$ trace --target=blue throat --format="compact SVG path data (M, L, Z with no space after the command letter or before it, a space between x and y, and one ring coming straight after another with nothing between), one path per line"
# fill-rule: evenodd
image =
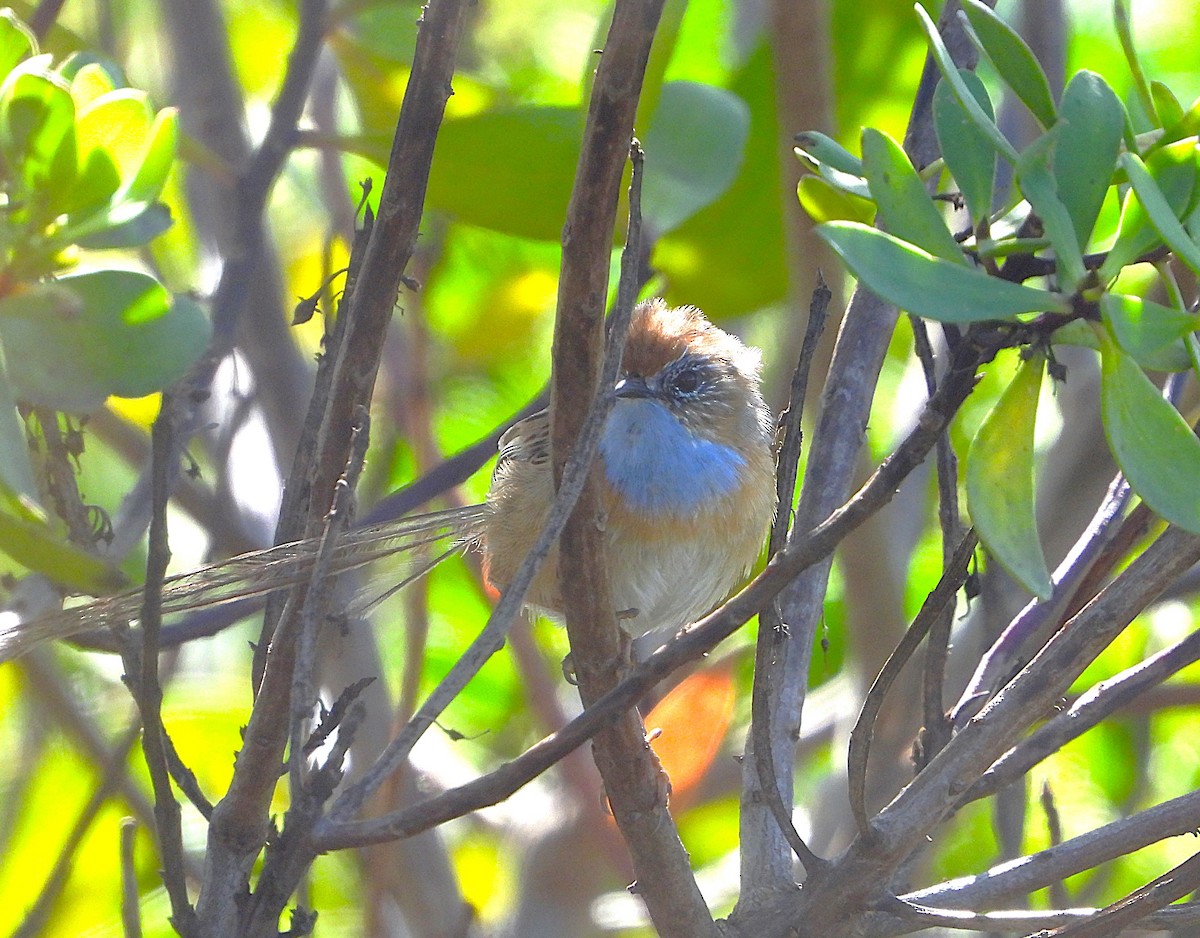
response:
M606 478L616 491L635 509L648 514L692 515L707 502L729 493L737 486L739 471L746 461L734 448L694 435L660 402L648 399L625 399L617 401L607 420L600 444Z

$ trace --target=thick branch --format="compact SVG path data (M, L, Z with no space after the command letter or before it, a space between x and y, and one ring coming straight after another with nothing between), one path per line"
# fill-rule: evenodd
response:
M597 392L605 341L603 325L611 247L621 177L630 142L645 69L663 0L618 0L595 79L582 147L564 231L551 395L552 439L556 479L575 444L587 403ZM667 936L698 936L712 933L713 925L665 803L661 773L636 712L631 710L595 739L594 752L617 823L632 855L640 893L660 934ZM608 579L595 483L589 482L561 538L558 574L561 594L567 598L565 618L582 699L587 706L618 684L623 666L623 644Z

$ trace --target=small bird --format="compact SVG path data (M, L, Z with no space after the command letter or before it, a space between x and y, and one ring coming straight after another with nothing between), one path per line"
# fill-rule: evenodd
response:
M676 630L705 614L726 597L754 564L775 511L773 421L759 389L760 353L714 325L695 307L670 308L659 298L640 303L633 313L613 405L603 429L598 451L608 566L616 609L630 635ZM504 434L486 503L409 517L346 533L334 554L333 571L342 571L449 536L457 547L478 543L484 552L486 577L501 592L509 584L544 523L553 499L549 413L544 410L515 424ZM162 594L163 613L181 612L269 593L305 579L315 554L316 541L280 545L167 579ZM15 657L41 642L136 618L142 595L137 589L25 622L11 613L0 613L0 660ZM527 606L556 616L564 608L557 582L557 547L534 580L525 600Z
M598 457L612 597L631 634L678 629L705 614L729 594L756 560L775 509L773 422L759 390L760 354L715 326L695 307L668 308L660 298L641 303L633 313L613 405L602 432ZM513 426L501 440L482 536L490 582L503 592L546 520L554 493L550 461L548 412L542 411ZM527 605L555 614L562 610L555 549L527 593Z

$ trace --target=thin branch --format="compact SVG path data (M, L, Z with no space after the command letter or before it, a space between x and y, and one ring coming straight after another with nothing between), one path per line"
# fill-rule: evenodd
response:
M587 120L564 227L554 343L550 414L552 463L556 481L577 444L586 403L597 394L605 348L604 321L612 238L623 169L631 141L646 66L664 0L617 0L591 92ZM665 803L661 766L647 743L639 715L631 710L594 740L593 752L616 823L631 853L640 895L660 935L696 937L712 933L714 926ZM618 684L627 658L627 641L617 623L608 572L597 475L593 472L563 532L558 557L557 580L581 698L586 707ZM632 250L622 266L640 267L640 251Z
M1196 854L1173 869L1100 911L1093 917L1082 922L1066 925L1045 934L1045 938L1103 938L1119 933L1129 926L1142 922L1152 913L1194 891L1200 884L1200 854Z
M770 703L775 660L785 627L777 605L772 603L762 611L755 655L755 674L752 695L751 746L761 792L787 842L810 877L824 867L825 861L815 854L795 829L790 812L784 803L774 759L772 742ZM777 512L768 547L768 558L782 550L789 534L803 439L802 421L810 371L825 324L831 292L818 273L818 283L812 294L806 330L798 362L792 377L788 407L780 416L778 423L784 434L777 458Z
M919 771L945 744L951 736L951 726L946 714L943 696L945 673L955 606L948 604L930 627L923 672L923 728L917 758ZM947 433L937 443L938 512L943 544L943 563L950 569L949 564L962 535L960 514L958 508L958 480L957 461ZM932 395L936 389L935 360L926 322L910 314L908 318L913 331L914 345L924 373L927 393ZM957 341L962 337L955 331L953 338Z
M928 767L877 816L872 826L880 859L896 864L920 846L929 831L952 811L963 791L1003 753L1032 722L1051 712L1063 693L1085 668L1171 581L1200 560L1200 537L1170 526L1133 563L1047 643L1036 659L1012 680L988 706L970 721Z
M55 24L60 13L65 4L66 0L41 0L30 15L28 21L29 28L41 43L45 41L51 29Z
M780 415L777 424L777 434L782 430L783 436L777 458L777 495L778 513L772 528L767 554L772 557L783 548L791 528L792 514L803 442L803 417L811 369L825 326L832 294L823 277L818 274L818 282L811 295L806 330L796 368L792 375L788 406Z
M505 635L522 608L525 594L560 534L583 489L613 397L606 393L597 397L587 412L576 449L572 452L543 530L499 600L482 631L413 716L405 727L357 782L342 793L330 809L331 823L344 823L358 814L366 800L406 761L414 745L450 703L455 699L491 656L502 647ZM615 386L632 307L632 301L623 313L614 312L610 342L603 371L611 379L607 387ZM328 832L318 830L318 840Z
M1182 640L1089 689L1068 708L1061 710L1001 758L982 775L963 796L960 805L985 797L1020 778L1034 766L1120 709L1200 658L1200 632L1192 632Z
M963 536L937 584L929 594L900 643L888 658L878 676L872 684L849 739L848 756L848 777L851 808L860 832L865 835L870 829L866 806L866 781L869 753L875 721L881 711L887 694L904 666L936 622L944 618L947 609L953 610L956 595L969 574L969 564L979 539L971 529Z
M930 904L953 908L966 908L992 905L1048 887L1052 883L1069 877L1168 838L1193 833L1200 827L1200 792L1191 792L1123 819L1118 820L1033 854L1007 861L983 872L909 893L899 898L921 905Z
M895 919L893 923L880 923L881 933L896 933L936 927L956 929L978 933L1016 932L1027 935L1031 929L1048 929L1090 920L1100 911L1094 908L1064 908L1048 911L1035 911L1023 909L982 912L931 907L926 905L895 901L880 904L880 911ZM1175 906L1150 914L1140 922L1147 929L1177 929L1200 924L1200 903L1189 903Z
M1057 846L1063 842L1063 835L1060 815L1053 791L1048 780L1044 780L1039 795L1039 800L1046 818L1050 846ZM1065 882L1060 880L1050 884L1050 897L1053 907L1064 908L1069 905L1069 898Z
M344 532L353 513L354 494L365 462L369 438L369 416L365 407L358 412L354 430L352 451L344 473L336 485L332 504L305 592L304 606L301 610L295 664L293 669L290 702L290 782L294 799L303 788L306 753L306 729L316 702L316 691L313 681L316 665L316 647L319 630L327 616L333 586L331 569L333 554L339 535Z
M338 320L345 330L334 354L328 399L314 453L302 449L289 477L287 510L281 513L281 528L307 518L313 526L325 515L336 481L347 464L354 414L369 403L383 341L403 273L415 243L437 132L451 88L456 56L466 22L467 0L433 0L424 10L379 207L364 248L358 241L352 253L347 298ZM267 813L287 735L291 679L297 629L290 622L302 606L297 589L290 610L285 609L273 640L266 658L258 701L251 715L229 792L215 810L209 832L209 868L212 880L201 893L201 911L214 933L233 933L241 916L235 899L245 890L249 859L257 853L268 834ZM278 879L290 882L290 873Z
M852 488L874 392L897 316L896 308L859 285L847 306L822 397L821 413L812 440L795 526L800 533L813 529L845 502ZM774 762L785 776L780 788L788 789L802 714L812 649L821 618L832 560L827 560L798 578L780 598L782 617L787 629L787 640L779 652L778 676L772 678L771 726L775 736ZM766 805L747 798L741 806L741 910L753 915L755 906L794 888L791 852ZM916 166L925 166L939 154L932 118L932 99L939 72L928 56L905 136L905 148ZM954 15L960 4L951 0L944 5L938 26L957 65L972 68L977 56ZM756 772L751 763L743 773Z
M960 726L983 706L990 695L1033 656L1033 651L1061 621L1066 611L1078 605L1073 599L1092 567L1106 551L1107 544L1120 532L1122 515L1132 496L1132 490L1119 474L1111 483L1105 500L1087 528L1055 571L1051 598L1045 601L1033 599L1005 629L982 658L974 674L952 712L952 722Z
M141 938L142 933L140 920L139 895L135 857L136 837L138 826L135 818L122 818L120 829L121 908L121 916L124 938Z
M154 795L155 820L163 869L162 876L171 904L173 926L185 937L195 932L195 913L187 892L180 807L172 789L166 753L166 733L161 714L163 695L159 675L159 633L161 629L161 590L170 556L166 514L171 484L170 466L176 463L179 444L172 394L166 393L159 417L152 428L152 496L153 512L150 523L145 585L139 621L140 649L131 648L124 655L126 681L138 707L143 727L142 745Z
M394 308L404 273L415 247L437 134L452 87L457 50L466 25L466 0L444 0L431 3L423 10L410 78L405 92L377 212L359 267L347 288L346 333L338 349L313 478L312 498L327 499L346 462L350 429L355 408L369 405L383 345L383 337ZM310 518L323 516L327 505L312 505Z

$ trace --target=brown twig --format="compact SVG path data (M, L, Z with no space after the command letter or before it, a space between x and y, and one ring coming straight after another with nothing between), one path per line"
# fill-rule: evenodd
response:
M51 29L55 24L60 13L67 0L41 0L30 15L28 22L29 28L40 42L45 41Z
M598 392L605 346L604 321L610 254L622 173L629 148L646 65L663 5L662 0L617 0L592 89L586 125L563 233L551 390L551 450L556 481L561 479L568 457L576 447L586 407ZM661 770L645 739L640 717L632 710L595 738L593 751L616 823L632 855L637 887L660 934L698 936L712 933L713 925L665 803ZM616 621L604 550L605 537L598 518L597 482L591 478L562 534L557 575L581 698L587 707L618 684L624 664L621 633ZM628 259L636 269L640 253Z
M943 694L946 668L954 610L953 604L948 604L931 625L927 641L923 673L923 729L919 754L918 771L941 749L950 738L951 725L947 717ZM943 544L943 563L949 566L962 533L958 501L958 480L957 461L947 433L937 444L938 512ZM910 314L909 319L913 332L914 344L924 374L927 393L932 395L936 389L935 359L925 322Z
M176 409L168 392L152 430L152 497L153 513L150 522L145 584L139 622L140 647L132 646L123 654L126 682L138 707L143 727L142 746L153 789L156 829L162 863L162 878L171 903L173 926L185 937L195 933L195 913L188 894L185 870L180 807L172 789L168 765L166 733L161 714L163 695L159 675L159 635L162 623L161 592L170 556L166 514L171 484L171 466L177 462L178 445Z
M868 424L872 398L897 316L896 309L860 286L849 301L823 393L820 413L811 442L795 527L802 532L817 527L845 502L855 478L863 440L863 428ZM777 674L772 677L771 723L775 761L782 774L790 774L804 703L811 652L821 620L832 559L828 559L804 573L778 599L789 635L778 656ZM791 853L766 805L747 798L741 807L742 893L738 911L753 916L756 908L794 890ZM931 111L933 92L939 77L936 65L927 58L905 136L905 149L916 166L928 165L939 154ZM954 15L960 4L952 0L944 5L938 26L957 65L972 68L976 55Z
M892 900L880 903L879 910L888 914L888 920L873 922L882 933L909 933L916 930L937 927L967 931L973 934L985 933L994 934L1008 932L1028 935L1030 929L1048 929L1090 920L1099 910L1092 908L1057 909L1048 911L1033 911L1026 909L1014 909L980 912L929 907ZM1186 929L1200 922L1200 903L1188 903L1173 906L1148 915L1141 923L1147 929Z
M369 438L369 417L365 407L358 412L354 430L352 451L345 471L335 487L334 498L305 592L304 606L301 610L295 664L292 673L290 709L290 782L294 799L304 786L307 730L316 701L316 690L313 679L316 668L316 647L319 631L327 616L333 587L331 568L332 555L340 534L345 531L353 514L354 493L365 462Z
M1046 818L1049 841L1051 846L1057 846L1063 842L1063 834L1061 820L1053 790L1048 780L1044 780L1039 795L1039 800ZM1050 897L1053 907L1064 908L1070 903L1065 882L1058 880L1050 884Z
M605 393L593 401L586 414L577 447L572 453L543 530L492 612L484 629L417 711L409 722L359 781L343 792L330 810L331 823L344 823L357 814L366 801L405 761L414 745L450 702L457 697L486 661L502 646L505 634L522 608L525 593L561 532L583 488L612 399ZM615 384L632 305L620 315L614 312L614 328L604 368ZM318 831L319 838L328 831Z
M1011 746L1026 726L1048 713L1077 676L1169 582L1200 560L1200 537L1171 526L1048 643L1039 654L1004 690L962 729L930 765L876 817L872 825L875 858L887 866L899 863L922 843L929 830L952 811L964 789ZM864 842L851 851L867 848Z
M353 252L345 302L339 319L345 330L334 354L328 397L314 451L301 450L290 476L287 510L281 513L281 530L299 522L314 525L326 513L336 480L348 462L353 414L368 405L386 329L408 258L415 243L436 135L451 88L455 59L466 21L467 0L435 0L425 8L378 213L364 247ZM213 883L201 893L201 913L215 933L233 933L240 915L236 899L245 889L247 859L258 852L268 832L267 814L287 736L296 631L285 608L267 654L258 700L252 713L229 792L216 809L210 826L209 855ZM301 873L283 871L274 882L297 882ZM290 615L295 616L303 606L296 590ZM296 850L288 856L300 862L302 852Z

